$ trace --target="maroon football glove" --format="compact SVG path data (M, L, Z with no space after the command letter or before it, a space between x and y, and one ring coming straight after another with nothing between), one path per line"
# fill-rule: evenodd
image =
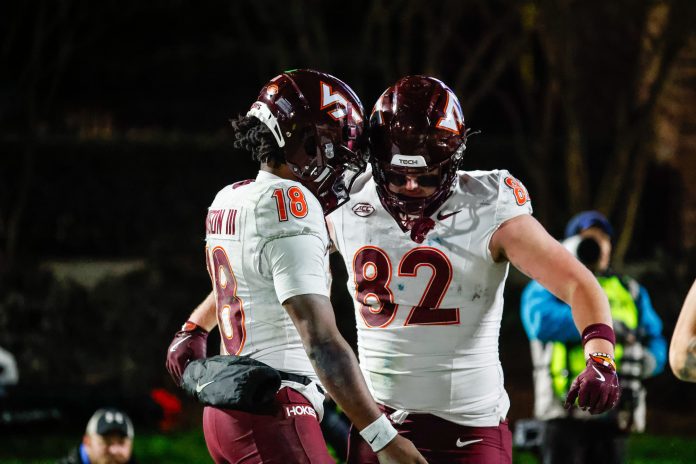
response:
M578 399L578 407L588 410L592 414L600 414L614 407L618 402L620 395L620 387L615 365L610 356L599 353L593 353L588 360L586 367L573 382L568 393L564 406L568 410Z
M177 385L181 385L182 376L185 369L190 362L194 360L206 357L208 332L193 322L187 321L175 335L167 351L166 364L167 371L168 371Z

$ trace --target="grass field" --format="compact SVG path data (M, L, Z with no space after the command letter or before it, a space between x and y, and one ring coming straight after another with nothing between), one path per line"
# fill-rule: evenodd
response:
M181 464L212 463L207 452L201 430L195 429L190 431L169 434L153 433L141 433L136 435L134 448L138 461L142 464L154 463ZM40 437L25 434L19 435L10 433L0 435L0 464L29 464L50 463L67 453L76 442L76 436L53 435ZM629 442L629 464L677 464L696 463L696 440L682 437L645 435L634 435ZM514 451L514 464L533 464L538 462L531 453Z
M628 457L627 462L631 464L679 464L696 463L696 439L670 436L658 436L642 434L636 434L629 438ZM530 452L513 452L513 460L515 464L535 464L539 462Z

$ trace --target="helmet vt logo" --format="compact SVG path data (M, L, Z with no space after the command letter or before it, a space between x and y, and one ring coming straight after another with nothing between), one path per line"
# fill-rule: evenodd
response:
M339 91L333 91L332 87L324 82L320 82L321 90L321 105L320 109L324 109L331 105L336 104L336 109L327 113L335 120L339 120L347 115L347 109L349 105L348 100ZM356 122L360 122L362 119L358 111L352 108L351 114L356 121Z
M456 98L453 98L453 96L449 90L446 91L447 99L445 109L445 115L438 120L436 127L442 129L447 130L461 136L461 130L463 118L462 111Z

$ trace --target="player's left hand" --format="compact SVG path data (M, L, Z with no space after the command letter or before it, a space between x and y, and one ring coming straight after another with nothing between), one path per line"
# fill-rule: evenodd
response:
M182 376L185 369L190 362L194 360L204 358L207 351L207 341L208 331L188 320L183 326L181 330L176 333L167 350L166 367L172 378L177 385L181 385Z
M586 367L573 382L568 393L564 406L567 410L577 401L580 408L587 410L592 414L600 414L614 407L618 402L620 395L620 385L613 360L593 354L588 360Z

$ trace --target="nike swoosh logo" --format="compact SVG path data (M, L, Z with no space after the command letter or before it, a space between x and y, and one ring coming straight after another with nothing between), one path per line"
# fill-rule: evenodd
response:
M460 448L468 445L471 444L483 441L483 439L476 439L462 442L459 438L458 438L456 442L456 446Z
M603 382L605 381L605 378L601 372L594 366L591 367L596 371L598 375L597 379Z
M369 439L368 443L371 444L376 440L377 436L377 435L375 436L370 440Z
M191 337L191 335L187 335L174 344L170 349L170 352L174 352L180 344L184 342L186 340Z
M210 381L203 384L202 385L197 383L196 388L196 393L200 393L204 388L211 384L215 382L214 380L212 381Z
M451 212L453 213L444 214L441 212L440 211L437 215L437 219L441 221L445 219L461 212L461 210L457 210L459 211Z

